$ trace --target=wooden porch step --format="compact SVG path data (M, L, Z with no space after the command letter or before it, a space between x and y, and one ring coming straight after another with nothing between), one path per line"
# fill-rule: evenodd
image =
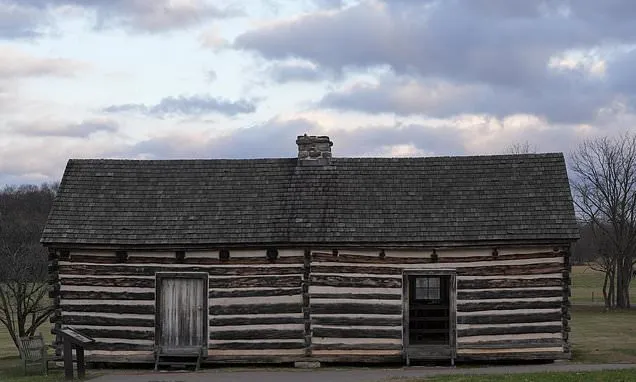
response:
M159 361L158 366L166 366L171 368L175 368L184 369L191 366L196 366L198 362L160 362Z
M193 365L195 371L199 370L203 354L200 348L196 353L189 349L184 351L184 350L176 350L162 351L160 350L155 353L155 371L158 371L160 366L168 366L174 368L185 368Z

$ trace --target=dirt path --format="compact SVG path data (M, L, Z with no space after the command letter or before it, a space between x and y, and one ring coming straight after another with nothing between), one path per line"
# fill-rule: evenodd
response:
M597 365L560 362L552 364L507 366L495 366L468 368L432 367L378 368L349 368L345 369L331 368L322 368L310 370L294 369L209 369L195 373L179 372L168 372L135 374L118 372L92 379L91 382L202 382L206 381L221 382L326 382L374 382L385 381L397 378L407 378L454 374L455 375L500 374L544 372L572 372L636 368L636 364L605 364Z

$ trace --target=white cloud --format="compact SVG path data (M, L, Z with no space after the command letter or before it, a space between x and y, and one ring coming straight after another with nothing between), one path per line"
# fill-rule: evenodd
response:
M203 24L208 20L229 18L243 15L242 9L230 6L219 6L217 2L209 0L50 0L1 0L0 5L0 37L16 39L42 37L49 30L55 28L58 17L79 17L92 19L92 23L96 29L104 29L119 28L131 32L140 32L157 33L180 29L184 29Z
M39 37L44 31L51 21L44 12L33 7L11 0L6 1L0 1L0 39L4 38L9 39L29 39Z
M26 182L59 181L69 158L98 158L108 156L107 153L114 151L122 145L121 141L112 137L102 137L91 139L69 139L65 137L35 137L28 139L18 139L9 137L0 142L0 185L10 179Z
M15 91L14 87L13 82L0 80L0 112L4 112L13 109L15 103L15 99L13 95Z
M300 82L315 82L328 80L337 77L330 71L322 68L311 62L303 60L274 61L266 70L266 74L276 83Z
M628 1L615 1L610 5L585 0L560 4L552 3L469 0L441 1L382 1L375 0L335 10L316 12L257 27L238 36L233 44L236 48L254 52L268 60L302 59L335 71L367 70L387 65L402 82L398 84L385 81L379 85L360 86L356 89L332 92L323 99L323 105L340 109L372 112L423 113L444 118L447 114L486 113L501 117L517 113L531 113L547 117L556 123L592 122L599 110L625 95L631 104L636 104L636 80L614 81L615 78L634 77L627 68L636 64L636 57L616 47L636 45L636 34L628 32L633 26L625 15L634 13Z
M388 157L414 157L431 156L433 153L417 148L414 144L411 143L407 144L402 144L386 146L381 146L378 152L369 153L371 155L375 156Z
M214 50L212 51L220 50L228 46L229 46L229 42L221 35L219 29L216 27L211 27L202 32L199 36L199 40L202 46L209 49Z
M176 116L201 116L213 113L217 113L232 116L239 114L252 113L256 110L256 105L255 101L242 99L234 101L218 97L214 97L207 95L198 95L186 96L182 95L177 97L170 96L162 98L159 102L153 105L134 103L110 105L102 109L103 112L110 113L139 113L160 118Z
M582 76L597 77L603 78L606 73L607 65L607 61L604 57L612 54L599 49L590 49L586 51L578 50L569 50L553 56L548 60L548 68L557 71L566 71L578 73Z
M69 77L75 76L80 72L87 70L90 66L88 63L64 58L37 57L29 54L15 47L4 45L0 45L0 74L0 78L13 79L20 77L41 77L46 76Z
M594 0L532 2L501 0L304 0L297 2L266 0L278 4L274 11L261 2L233 2L249 13L239 17L239 10L211 0L0 0L0 39L12 41L0 44L0 105L0 181L57 180L68 157L191 158L295 157L295 136L302 133L331 135L336 156L396 156L500 153L513 142L527 142L539 151L570 151L582 138L615 134L636 126L636 59L633 3L626 1L601 2Z
M9 122L10 131L18 135L40 137L56 137L79 138L86 138L94 134L101 133L114 133L118 131L119 127L118 122L112 119L100 117L89 118L77 123L73 122L64 122L54 121L50 119L44 120L37 120L26 123L22 122Z

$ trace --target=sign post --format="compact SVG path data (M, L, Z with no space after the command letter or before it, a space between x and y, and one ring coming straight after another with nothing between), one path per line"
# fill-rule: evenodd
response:
M62 336L63 342L64 363L65 375L65 380L73 380L73 363L72 350L75 349L76 354L77 370L78 378L83 379L85 374L84 348L95 342L94 339L81 333L70 327L66 327L61 329L54 329L53 332Z

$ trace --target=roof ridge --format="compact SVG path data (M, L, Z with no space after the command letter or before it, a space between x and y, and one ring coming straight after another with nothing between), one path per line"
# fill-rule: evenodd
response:
M435 156L401 157L403 156L389 157L372 157L368 156L354 157L356 156L333 157L332 160L393 160L397 161L442 159L455 160L479 158L484 159L500 158L498 159L511 158L555 157L564 157L563 152L546 152L544 153L503 154L454 155L456 156L447 155ZM288 161L297 160L297 157L273 157L269 158L188 158L144 159L122 158L69 158L68 162L120 162L124 163L131 162L139 163L186 162L201 162L224 161L233 162L256 161Z

